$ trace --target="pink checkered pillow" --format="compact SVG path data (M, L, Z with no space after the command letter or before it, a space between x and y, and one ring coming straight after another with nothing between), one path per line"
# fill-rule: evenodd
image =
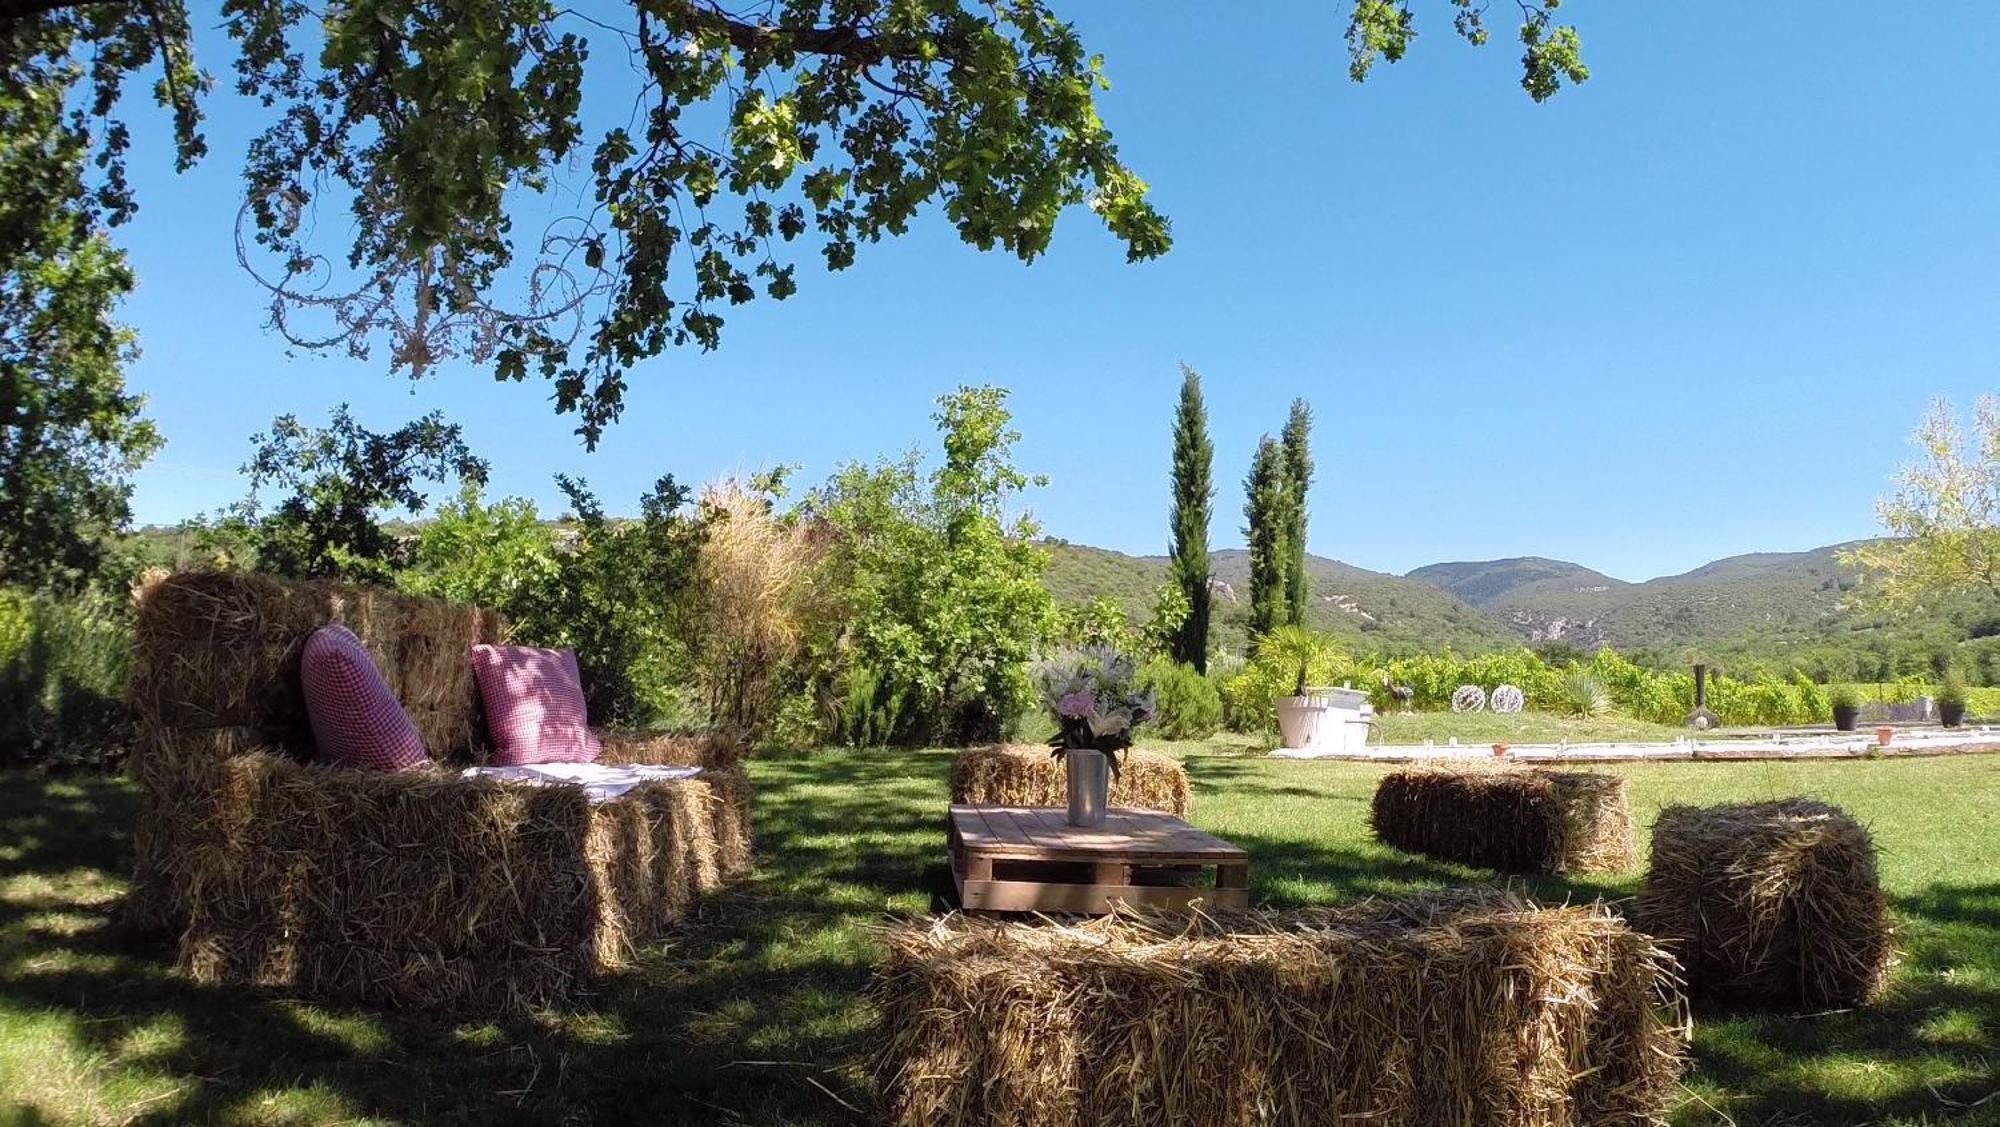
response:
M368 650L346 626L335 624L316 629L304 647L301 670L306 707L321 760L337 766L381 770L398 770L424 765L429 761L419 732L386 683Z
M494 750L491 762L505 767L559 762L586 763L596 761L602 744L589 728L579 669L572 650L511 646L474 645L473 664Z

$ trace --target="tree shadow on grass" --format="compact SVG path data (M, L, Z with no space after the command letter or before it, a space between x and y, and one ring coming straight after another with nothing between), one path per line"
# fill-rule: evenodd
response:
M122 780L53 781L15 775L0 802L0 878L16 878L0 901L0 1036L45 1038L44 1050L77 1069L84 1092L0 1086L0 1118L91 1119L86 1100L108 1105L107 1116L142 1123L380 1118L435 1123L535 1122L844 1123L872 1117L863 1062L872 1018L864 993L877 951L874 932L891 914L921 914L944 907L951 888L943 858L946 756L844 754L757 769L758 873L705 903L686 929L592 996L566 1007L508 1016L384 1011L290 1000L249 988L200 988L171 969L159 945L134 948L113 919L129 862L128 838L137 792Z
M1785 1004L1706 998L1696 1000L1694 1058L1699 1077L1732 1093L1724 1110L1739 1123L1769 1122L1783 1116L1817 1124L1865 1124L1896 1117L1912 1123L2000 1122L1991 1098L2000 1082L1993 1065L2000 1052L2000 934L1990 910L2000 896L2000 886L1940 884L1893 902L1903 963L1882 997L1865 1007L1811 1013ZM1688 1108L1681 1119L1690 1123L1722 1123L1710 1109Z

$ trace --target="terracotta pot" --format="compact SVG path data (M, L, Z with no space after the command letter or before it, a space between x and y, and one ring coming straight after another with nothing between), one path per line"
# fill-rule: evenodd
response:
M1497 759L1504 759L1508 757L1509 752L1508 745L1504 743L1496 743L1492 745L1492 754Z
M1887 726L1881 726L1876 729L1877 744L1881 746L1887 746L1891 743L1894 733L1894 728Z

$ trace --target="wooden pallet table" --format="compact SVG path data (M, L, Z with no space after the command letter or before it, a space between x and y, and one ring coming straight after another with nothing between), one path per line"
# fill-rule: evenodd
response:
M1102 914L1110 911L1114 900L1145 908L1184 908L1197 899L1216 911L1248 909L1248 853L1165 813L1127 808L1110 809L1103 826L1091 830L1068 825L1064 809L955 805L950 810L948 849L961 906L968 911ZM1213 886L1207 883L1208 870L1213 870Z

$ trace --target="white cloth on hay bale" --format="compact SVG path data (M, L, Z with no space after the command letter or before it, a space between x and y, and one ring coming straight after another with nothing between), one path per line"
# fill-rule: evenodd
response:
M580 785L591 802L604 802L618 797L645 782L694 778L703 772L701 767L654 765L621 765L563 762L520 766L477 766L464 769L462 773L467 778L482 777L541 785Z

